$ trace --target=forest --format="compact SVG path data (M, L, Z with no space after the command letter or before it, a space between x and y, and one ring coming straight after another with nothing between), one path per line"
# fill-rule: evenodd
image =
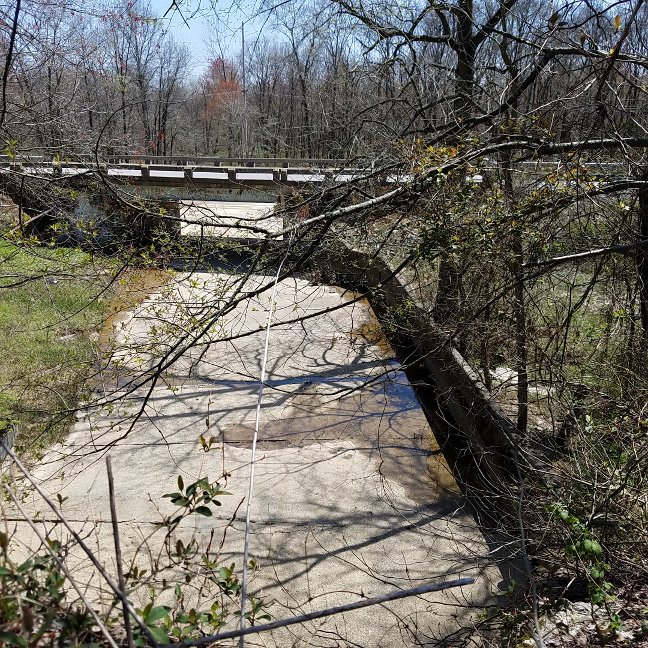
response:
M141 354L154 359L101 399L86 393L107 357L105 323L175 278L172 258L185 258L184 269L239 254L246 259L236 271L268 278L259 293L272 291L272 277L304 273L315 283L343 284L357 253L388 269L376 281L356 280L349 287L368 297L409 378L437 428L445 457L497 560L518 569L501 598L459 634L434 639L414 637L408 645L469 646L648 645L648 75L648 6L644 0L470 0L390 2L383 0L260 0L254 7L203 0L169 0L161 11L144 1L13 0L0 7L0 192L0 351L0 419L6 429L17 429L16 454L37 462L52 444L62 442L80 412L121 402L124 395L151 388L186 354L198 353L220 319L236 308L244 293L228 290L191 312L181 309ZM242 251L229 242L205 241L189 249L146 226L122 228L109 246L99 241L89 219L83 236L67 236L80 190L69 178L39 173L38 164L84 163L93 182L82 190L110 196L111 208L142 223L176 220L166 204L134 197L99 170L107 159L162 161L208 158L316 160L354 173L344 180L295 189L279 207L283 231L266 234L269 242L289 241L289 253L270 245ZM168 25L169 16L184 21L213 20L245 10L264 28L246 30L244 45L226 49L215 27L208 61L196 61ZM426 361L462 367L474 390L472 429L449 414L459 397L426 374ZM0 603L0 637L20 636L21 606ZM396 304L389 300L388 284L396 276L411 296ZM204 618L192 631L152 645L210 635ZM122 416L128 434L147 413L147 396L136 413ZM221 597L237 591L231 573L219 582ZM3 580L3 591L24 586L16 574ZM178 485L189 514L199 506ZM75 339L68 348L52 342L51 334ZM63 617L64 599L54 597L52 605ZM486 425L480 402L493 415Z

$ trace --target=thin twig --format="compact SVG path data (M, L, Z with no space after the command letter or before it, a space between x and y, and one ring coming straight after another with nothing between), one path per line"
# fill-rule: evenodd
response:
M100 630L112 648L119 648L110 634L108 630L84 595L61 559L42 536L33 521L23 509L14 494L5 483L5 490L23 516L27 523L57 564L59 568L65 575L67 579L75 590L89 612L91 614Z
M648 247L648 240L641 240L632 243L622 244L584 251L567 255L550 258L531 261L522 264L522 268L528 268L550 266L555 266L564 263L575 262L607 254L618 253L623 253L639 249Z
M129 612L125 602L126 598L126 591L123 570L122 557L117 514L116 508L114 482L110 454L106 458L107 475L108 481L111 517L116 559L119 587L123 596L122 601L124 624L129 648L133 648L133 638Z
M12 450L8 448L4 440L0 439L0 443L14 463L38 493L45 501L67 529L115 594L127 608L141 629L148 643L155 648L157 648L158 645L148 628L137 612L128 600L123 594L106 570L80 536L72 527L63 514L56 506L49 496L43 491L30 473L20 461Z
M266 375L270 338L278 286L284 264L289 255L295 233L291 233L285 253L277 269L270 299L265 336L264 348L255 415L255 424L251 452L249 483L246 507L246 513L244 537L243 570L242 575L240 628L244 630L245 622L245 613L247 598L249 545L252 499L253 500L257 442L260 426L260 420L263 394L266 381ZM239 647L244 648L244 635L241 633Z
M335 615L396 600L445 590L475 583L475 578L463 578L435 584L425 585L410 589L393 591L389 593L351 603L325 609L290 618L269 623L226 632L176 644L176 648L191 648L207 646L216 642L239 637L244 635L255 634L283 627L294 625L321 618Z
M519 484L519 492L517 506L517 515L520 534L520 548L525 569L530 582L532 599L532 624L531 631L534 642L538 648L547 648L543 639L540 624L538 610L538 595L536 582L531 564L528 556L524 521L522 508L524 499L524 478L519 466L518 453L518 447L516 443L514 450L515 465Z

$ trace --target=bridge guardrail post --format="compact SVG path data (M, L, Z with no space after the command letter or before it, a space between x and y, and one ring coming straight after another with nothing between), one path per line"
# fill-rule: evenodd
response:
M234 183L236 182L236 174L237 170L236 167L228 167L227 171L228 175L228 181Z
M151 179L150 178L150 169L148 165L143 163L140 167L141 173L141 178L143 181Z

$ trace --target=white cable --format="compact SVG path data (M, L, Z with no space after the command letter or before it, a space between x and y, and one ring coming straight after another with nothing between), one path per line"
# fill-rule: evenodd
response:
M265 385L266 371L271 327L279 278L285 261L288 256L292 242L294 232L291 233L286 252L278 267L274 282L267 321L263 359L261 369L259 390L257 400L250 466L250 472L246 510L244 537L243 569L242 574L240 629L244 630L247 592L248 564L249 554L249 535L251 511L251 505L254 487L256 449L259 429L262 398ZM244 646L244 635L241 635L239 644L240 648Z

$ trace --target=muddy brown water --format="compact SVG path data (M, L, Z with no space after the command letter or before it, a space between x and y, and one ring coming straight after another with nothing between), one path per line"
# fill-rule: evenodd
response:
M384 353L389 356L395 355L392 346L385 335L382 327L375 315L369 303L365 298L358 302L365 307L370 314L371 319L352 330L351 335L353 339L364 339L369 343L378 347Z
M172 277L172 273L166 270L154 269L134 269L126 272L122 280L125 285L120 285L115 294L108 304L107 316L99 333L99 344L102 355L110 353L113 343L115 328L123 319L126 313L138 304L144 301L164 285L169 282Z

